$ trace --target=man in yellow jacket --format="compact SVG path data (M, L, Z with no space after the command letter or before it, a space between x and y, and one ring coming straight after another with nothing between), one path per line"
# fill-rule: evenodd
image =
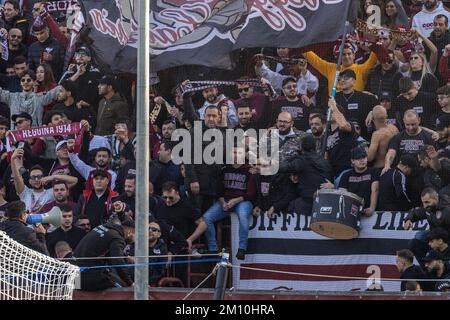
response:
M362 64L355 64L355 52L352 46L348 44L345 44L342 59L341 72L347 69L350 69L354 71L356 75L356 80L354 89L358 91L364 91L366 82L371 71L377 63L378 59L376 54L372 51L366 62ZM312 66L324 76L327 78L329 95L331 96L333 86L336 73L337 64L326 61L313 52L309 51L303 54L303 55ZM337 91L341 91L338 87Z

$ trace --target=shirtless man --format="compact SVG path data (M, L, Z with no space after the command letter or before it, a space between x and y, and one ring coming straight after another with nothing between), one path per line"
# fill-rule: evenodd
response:
M379 105L374 107L372 112L373 120L376 130L372 135L370 146L368 152L368 162L374 161L374 168L383 168L385 164L385 159L388 149L389 142L393 136L399 133L397 127L391 124L387 124L387 114L386 109Z

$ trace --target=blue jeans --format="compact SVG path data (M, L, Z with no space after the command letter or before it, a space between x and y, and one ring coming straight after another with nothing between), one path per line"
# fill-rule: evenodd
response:
M247 246L249 227L249 218L251 214L253 209L253 204L249 201L245 201L241 202L234 207L228 211L224 211L223 207L219 201L217 201L204 213L203 218L207 225L207 229L205 233L207 241L208 250L213 251L218 251L216 236L216 232L214 223L227 217L231 212L235 212L237 214L239 222L239 248L246 250Z

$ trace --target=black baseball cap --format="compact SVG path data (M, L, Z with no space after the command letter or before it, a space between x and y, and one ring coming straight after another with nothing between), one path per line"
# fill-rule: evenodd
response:
M81 47L77 49L76 53L82 53L90 57L91 56L91 52L90 49L85 46L81 46Z
M439 252L435 250L431 250L427 252L427 253L423 259L424 262L430 262L434 260L443 260L442 254Z
M379 99L380 103L382 101L392 101L392 96L389 91L384 91L380 93Z
M360 159L368 156L365 150L360 147L356 147L351 150L351 159L353 160Z
M92 172L92 177L94 178L98 176L100 176L104 177L109 178L108 173L104 170L101 169L97 169Z
M340 78L344 76L355 79L356 81L356 74L353 70L349 69L347 69L345 70L340 72L339 77Z
M412 169L416 168L418 165L417 158L410 154L405 154L400 157L399 165L400 164L407 166Z
M450 114L444 114L440 116L436 119L436 129L439 131L441 131L449 127L450 127Z
M110 75L104 75L99 81L100 84L104 84L113 86L114 88L116 85L116 78L114 76Z
M31 115L25 112L20 112L22 113L12 115L12 117L11 118L13 122L15 122L17 118L25 118L31 121L32 121L32 119Z

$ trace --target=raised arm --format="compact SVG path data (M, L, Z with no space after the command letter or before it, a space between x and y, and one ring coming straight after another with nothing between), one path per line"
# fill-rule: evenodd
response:
M74 153L73 149L75 144L75 140L71 139L67 141L67 145L69 152L69 158L71 163L84 179L87 180L89 177L90 172L95 169L95 168L88 165L86 163L79 159L78 154Z
M24 151L22 148L17 148L13 153L11 159L11 165L12 175L14 180L14 184L17 195L18 195L22 194L25 189L25 185L22 176L19 171L19 165L24 162L23 161Z
M330 98L329 101L329 106L332 110L333 115L337 124L338 124L340 130L347 132L351 132L352 130L351 124L346 120L345 116L341 113L337 107L336 102L334 98Z

